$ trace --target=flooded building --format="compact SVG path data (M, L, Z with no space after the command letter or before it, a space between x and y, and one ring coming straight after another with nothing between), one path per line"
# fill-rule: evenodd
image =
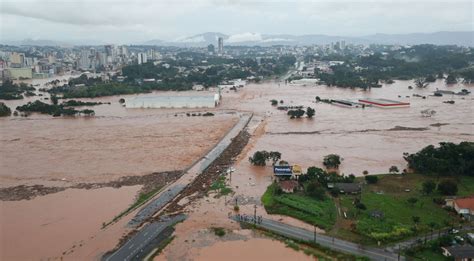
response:
M376 107L385 108L390 108L409 107L410 105L410 103L406 102L402 102L393 100L385 99L384 99L364 98L363 99L359 99L359 102L365 104L371 105Z
M200 96L148 96L126 99L125 104L125 108L214 108L220 103L219 94L212 94L214 95Z

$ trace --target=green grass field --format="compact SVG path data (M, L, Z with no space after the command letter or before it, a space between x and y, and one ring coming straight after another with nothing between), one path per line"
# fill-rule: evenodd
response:
M300 194L286 194L276 195L274 192L276 188L276 184L271 184L261 198L267 212L271 214L278 214L290 216L325 229L329 229L334 225L337 216L335 204L329 196L324 200L319 200Z
M424 195L421 191L423 181L430 179L436 180L437 179L415 174L403 175L381 175L377 184L369 185L365 185L361 197L361 202L366 206L367 210L359 210L355 208L353 204L354 196L341 196L340 202L343 209L351 220L355 222L355 232L373 240L386 242L403 239L416 234L425 233L431 230L430 224L435 224L435 228L446 227L452 222L458 223L460 220L458 216L443 209L441 206L434 203L432 198L441 196L436 192L431 195ZM459 195L472 195L474 192L474 178L468 177L463 177L458 181L459 187ZM370 214L374 210L378 210L384 212L384 218L380 219L371 217ZM415 204L408 203L407 199L412 197L418 200ZM420 217L420 220L416 225L413 220L414 216Z

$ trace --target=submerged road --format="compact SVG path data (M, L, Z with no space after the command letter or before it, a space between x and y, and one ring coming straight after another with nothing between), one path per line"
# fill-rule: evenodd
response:
M384 249L371 247L368 247L351 242L320 234L316 234L312 231L268 219L261 218L256 225L263 228L286 237L309 242L315 242L323 246L337 251L351 254L359 256L366 256L373 260L391 261L402 260L406 259L402 256L399 257L397 253L390 252ZM232 219L236 221L254 224L253 216L244 216L244 219L239 219L239 216L233 216Z
M138 212L128 224L128 226L135 227L139 226L149 218L161 211L165 206L173 200L207 168L215 160L219 157L226 148L230 145L232 141L249 123L253 115L251 114L239 114L239 121L227 133L219 142L216 146L209 151L206 155L194 164L175 182L167 188L163 190L153 199L142 208ZM116 251L108 256L104 256L103 260L111 261L118 260L138 260L147 254L146 252L153 248L152 245L156 245L156 241L160 241L166 238L165 234L169 233L169 228L177 222L185 219L185 215L179 215L168 220L163 220L151 223L145 226L134 236Z
M151 243L155 241L156 244L156 239L161 233L175 224L185 219L187 217L184 215L179 215L172 217L165 217L161 220L146 225L142 229L120 248L116 251L102 260L109 261L136 260L141 260L140 256L141 258L147 254L142 251ZM160 239L162 242L166 237Z
M175 198L199 175L215 160L219 157L224 150L231 144L233 138L235 138L247 125L252 117L252 114L240 114L239 121L234 126L219 142L216 146L209 151L204 157L199 160L184 173L182 177L175 182L169 187L161 192L152 200L143 207L128 224L129 226L134 227L139 225L154 215Z

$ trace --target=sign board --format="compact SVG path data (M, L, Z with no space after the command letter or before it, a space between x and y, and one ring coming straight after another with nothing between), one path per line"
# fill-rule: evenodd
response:
M292 166L274 166L274 174L277 175L292 175Z

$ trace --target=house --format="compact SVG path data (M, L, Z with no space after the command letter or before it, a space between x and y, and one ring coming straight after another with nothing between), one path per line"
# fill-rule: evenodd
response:
M340 193L353 194L357 194L361 192L361 185L357 183L335 183L334 186L334 188L338 189Z
M449 257L453 257L455 261L473 261L474 259L474 246L467 245L463 245L463 246L442 247L443 253L444 256Z
M293 193L298 187L299 186L297 181L293 180L284 180L279 182L279 186L283 192L288 193Z
M462 198L461 198L454 200L454 206L453 206L457 213L460 214L474 215L474 196L470 196L472 197Z

